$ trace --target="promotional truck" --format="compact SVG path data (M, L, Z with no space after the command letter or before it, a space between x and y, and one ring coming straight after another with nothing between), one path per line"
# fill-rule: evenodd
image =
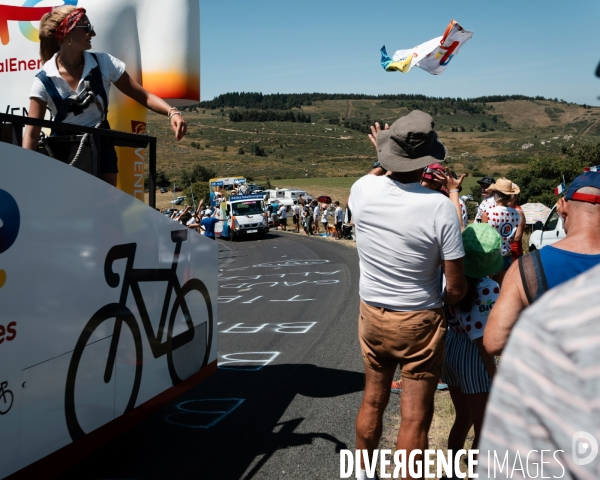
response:
M156 411L217 370L217 349L218 249L215 242L165 217L154 209L105 182L71 166L17 146L0 142L0 333L0 478L53 478L58 473Z
M242 195L230 196L225 203L225 207L226 223L228 227L228 237L232 242L243 236L254 235L264 239L268 231L267 216L265 211L264 196L261 194L251 194L249 195Z

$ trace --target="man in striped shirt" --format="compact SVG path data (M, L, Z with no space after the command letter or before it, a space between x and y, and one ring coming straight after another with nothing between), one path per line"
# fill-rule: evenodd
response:
M505 348L487 408L479 455L479 478L552 478L594 480L600 479L600 460L597 456L600 429L600 265L545 294L521 316Z

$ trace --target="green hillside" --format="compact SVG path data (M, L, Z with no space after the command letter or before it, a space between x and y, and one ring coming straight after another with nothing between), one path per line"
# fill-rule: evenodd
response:
M547 155L561 155L564 148L576 142L600 142L600 109L553 100L519 96L470 99L432 98L416 95L382 96L313 94L289 95L229 94L187 109L184 114L189 126L189 135L179 143L175 141L164 117L148 113L148 133L159 137L158 166L171 180L177 180L182 169L198 163L212 169L219 175L244 175L260 182L287 179L338 177L358 177L368 171L376 156L366 134L373 121L390 122L416 108L432 113L441 138L448 148L450 165L459 173L465 172L473 176L485 174L502 175L510 169L525 164L529 158Z

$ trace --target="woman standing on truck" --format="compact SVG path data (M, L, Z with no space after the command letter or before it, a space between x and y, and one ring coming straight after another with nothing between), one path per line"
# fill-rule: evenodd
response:
M92 53L88 51L92 48L91 40L96 34L87 16L85 9L72 6L63 6L54 9L42 17L39 28L40 46L40 54L43 68L36 76L30 95L29 117L43 120L47 107L50 108L54 121L89 127L110 128L106 119L109 89L112 82L123 93L154 112L168 116L170 125L178 141L186 134L187 126L180 112L160 98L146 90L128 75L123 62L104 52ZM99 177L116 187L118 169L115 148L110 145L103 145L99 162ZM94 101L84 107L74 106L67 98L84 92L87 83L99 101L103 112ZM32 150L37 150L41 127L27 126L24 134L23 147ZM53 131L53 135L61 133Z

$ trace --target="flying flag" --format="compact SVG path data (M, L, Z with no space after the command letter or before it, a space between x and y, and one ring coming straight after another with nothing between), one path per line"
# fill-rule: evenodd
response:
M381 50L381 64L385 71L399 71L406 73L415 66L435 75L441 74L454 56L458 53L459 50L472 36L474 32L465 30L453 19L446 29L443 36L435 38L411 49L396 51L391 59L388 55L384 45Z
M566 186L564 182L562 183L554 189L554 192L555 196L559 196L561 194L566 190Z
M599 172L600 170L600 166L593 166L589 167L584 167L584 172L592 171L595 172Z

